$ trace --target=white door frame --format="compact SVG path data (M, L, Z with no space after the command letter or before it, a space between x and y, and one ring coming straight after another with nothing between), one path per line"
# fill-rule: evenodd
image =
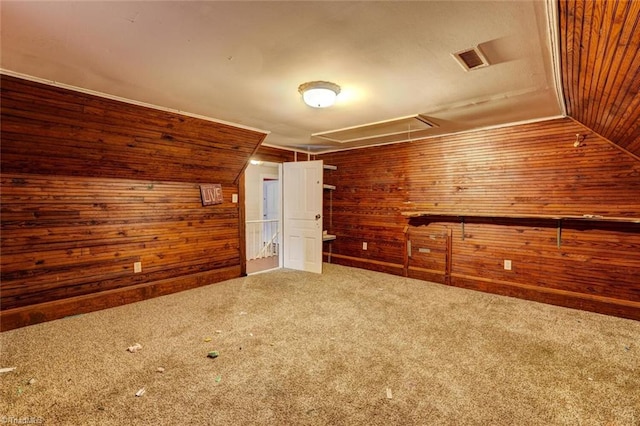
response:
M261 201L264 198L264 178L278 179L279 185L279 211L278 218L281 234L282 237L283 223L283 168L282 163L269 163L272 164L277 165L277 174L273 173L259 173L258 196ZM283 249L282 238L280 240L281 242L278 246L278 267L283 269ZM259 211L258 213L261 220L264 216L263 203L259 202ZM244 242L246 248L247 246L247 228L245 225ZM246 199L245 199L243 208L246 210ZM247 184L247 179L245 174L245 187ZM244 251L248 252L248 248ZM246 196L246 189L245 191L245 198Z

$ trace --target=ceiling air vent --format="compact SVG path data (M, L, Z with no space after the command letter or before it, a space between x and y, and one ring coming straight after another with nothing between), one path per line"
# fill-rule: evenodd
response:
M477 46L472 48L453 53L454 57L466 71L468 71L488 66L489 62L479 48Z

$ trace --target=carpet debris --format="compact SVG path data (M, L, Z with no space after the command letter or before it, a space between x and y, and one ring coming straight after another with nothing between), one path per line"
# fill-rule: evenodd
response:
M3 373L11 372L17 369L15 368L17 367L8 367L4 368L0 368L0 374Z
M28 385L32 385L36 383L36 379L34 378L32 378L28 380L27 383Z
M210 351L207 356L207 357L212 358L217 358L219 356L219 352L217 351Z
M390 388L387 388L386 391L386 395L387 399L392 399L392 392Z
M222 332L222 330L217 330L215 331L217 334L221 334Z
M142 345L138 343L136 343L133 345L128 347L127 350L128 351L132 353L136 353L138 350L142 349Z
M223 376L219 375L215 378L216 383L220 383L222 379L222 377Z
M146 391L144 387L142 388L136 392L135 396L138 397L140 397L146 393Z
M212 340L212 338L210 337L206 337L204 340L204 342L211 342Z
M241 311L239 315L247 315L247 312L243 311Z
M156 370L157 372L162 373L165 371L165 368L161 367L158 367Z

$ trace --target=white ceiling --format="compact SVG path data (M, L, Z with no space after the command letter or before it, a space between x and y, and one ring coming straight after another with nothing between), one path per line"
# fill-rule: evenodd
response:
M1 67L5 72L34 77L165 108L270 131L265 144L318 152L355 147L363 143L341 143L311 136L312 134L420 114L437 126L428 133L434 135L560 116L563 110L558 94L549 21L554 19L545 0L499 1L385 1L381 2L309 1L203 1L117 1L49 2L1 1ZM326 79L342 86L336 105L325 110L306 107L296 89L303 82ZM450 54L479 44L492 66L466 72Z

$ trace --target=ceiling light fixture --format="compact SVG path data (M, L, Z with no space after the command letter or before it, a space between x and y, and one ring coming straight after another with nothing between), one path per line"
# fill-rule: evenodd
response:
M315 108L324 108L332 106L341 90L339 86L333 83L324 81L314 81L301 84L298 88L299 94L301 92L304 102L308 105Z

